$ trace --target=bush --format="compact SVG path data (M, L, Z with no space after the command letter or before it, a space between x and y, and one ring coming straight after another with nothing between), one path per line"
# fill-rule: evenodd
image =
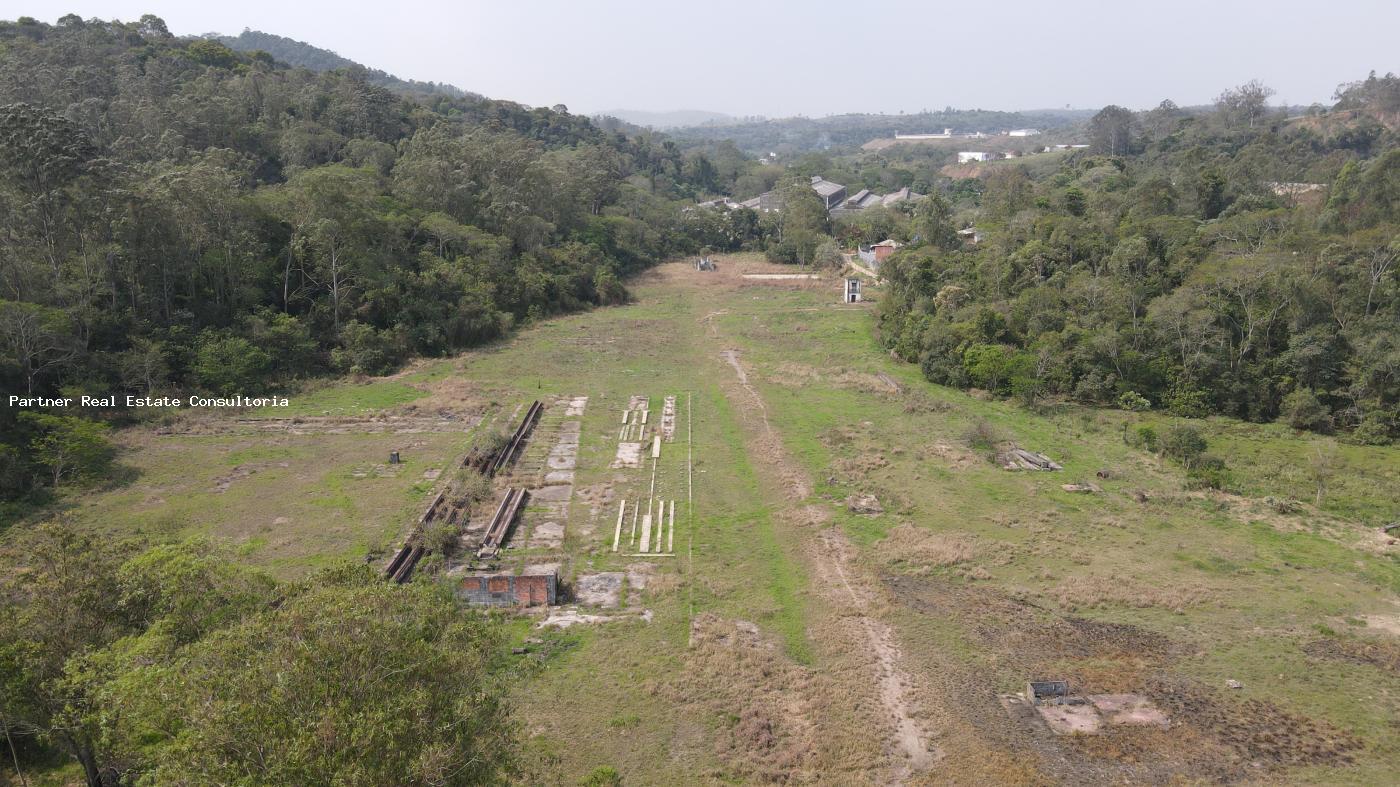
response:
M1154 453L1158 452L1159 444L1158 435L1155 429L1149 425L1139 425L1130 432L1125 431L1125 442L1135 447Z
M264 382L272 363L268 354L245 338L210 331L201 336L195 354L193 365L194 376L201 385L214 392L225 395L233 395L258 386Z
M402 337L393 331L381 330L357 321L352 321L343 327L341 333L342 346L332 352L333 364L339 369L352 374L381 375L394 371L406 353Z
M1179 385L1172 388L1164 399L1164 403L1168 411L1174 415L1191 418L1202 418L1209 414L1209 401L1208 394L1202 390Z
M1363 445L1385 445L1391 442L1396 433L1396 419L1388 412L1381 410L1374 410L1363 417L1352 434L1352 440Z
M1189 425L1174 425L1168 429L1161 441L1161 453L1176 460L1189 468L1195 466L1200 460L1208 446L1207 442L1196 427Z
M964 434L964 441L972 448L983 450L989 450L1007 439L1005 434L997 427L983 419L978 419Z
M1332 423L1330 411L1318 398L1314 392L1307 388L1297 388L1284 397L1281 407L1280 418L1296 429L1323 433L1331 431Z
M1151 406L1150 401L1135 391L1129 390L1120 395L1118 399L1118 406L1122 409L1135 412L1140 412L1149 410Z
M579 783L584 787L620 787L623 783L621 776L616 769L610 766L599 766L592 771Z

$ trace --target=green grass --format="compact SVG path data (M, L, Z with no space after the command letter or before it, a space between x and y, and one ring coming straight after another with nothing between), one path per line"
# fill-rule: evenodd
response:
M293 397L293 408L258 413L267 417L369 414L410 403L448 384L464 384L486 405L484 429L504 425L517 407L535 398L587 395L575 489L611 487L614 501L595 514L576 492L562 550L530 549L524 531L503 561L507 571L533 560L563 560L566 580L597 571L624 570L637 561L609 551L617 498L646 495L649 474L611 470L619 413L631 395L649 395L654 416L666 394L679 394L682 413L677 442L664 449L656 478L660 496L686 500L684 398L693 397L695 520L679 509L676 558L653 558L660 579L637 597L653 617L575 629L519 682L514 698L526 728L524 764L531 781L573 784L598 766L616 767L629 783L669 783L686 773L732 778L714 740L738 720L682 693L693 611L755 622L790 661L820 674L830 671L834 656L810 628L819 608L799 533L779 512L788 505L763 458L752 455L743 402L726 397L721 349L738 349L787 452L815 483L806 505L823 507L857 548L859 564L878 577L906 570L887 559L880 543L899 524L933 535L967 537L976 547L971 561L924 574L920 587L962 589L1030 602L1048 627L1072 612L1061 604L1073 582L1105 580L1104 598L1082 600L1074 615L1143 627L1180 643L1184 654L1167 668L1215 687L1230 677L1247 682L1250 695L1344 728L1368 742L1353 773L1378 776L1398 761L1392 731L1400 680L1373 667L1307 657L1299 649L1323 629L1373 637L1360 615L1393 614L1400 573L1395 555L1363 547L1363 537L1400 502L1400 449L1339 445L1347 467L1332 480L1320 513L1278 514L1253 497L1313 499L1305 464L1318 439L1280 428L1213 419L1201 425L1231 471L1238 496L1187 492L1181 468L1123 443L1124 424L1173 424L1169 416L1053 405L1037 411L927 384L914 366L894 361L877 345L868 310L830 308L831 292L776 287L709 289L644 279L634 304L548 320L484 350L421 364L400 378L335 384ZM122 459L139 473L132 485L70 501L69 520L104 532L153 538L210 537L231 543L241 558L290 577L388 545L417 514L436 484L422 473L445 466L470 443L471 433L160 436L131 430ZM884 614L922 678L958 673L1005 690L1019 686L1028 654L988 646L967 623L894 600ZM987 421L1024 447L1045 452L1066 466L1062 473L1010 473L994 466L963 437L979 421ZM874 518L853 514L841 503L849 494L877 494L887 512ZM1176 608L1162 600L1180 589L1199 589L1202 600ZM1101 495L1067 494L1060 484L1096 479ZM1345 781L1335 769L1297 772L1302 781ZM540 634L521 619L510 628L516 644ZM1094 658L1054 662L1065 669L1102 667ZM903 393L880 392L878 374L898 381ZM715 312L719 337L711 340L701 319ZM383 465L388 450L403 450L405 465Z

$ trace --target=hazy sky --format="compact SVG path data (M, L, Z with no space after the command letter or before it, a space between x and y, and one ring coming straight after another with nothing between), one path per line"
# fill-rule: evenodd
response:
M1167 3L1073 0L970 2L694 0L536 0L399 0L358 3L317 0L0 0L0 17L34 16L50 22L66 13L127 20L154 12L177 34L237 33L246 27L303 40L405 78L448 82L486 95L536 105L566 104L576 113L618 108L653 110L694 109L773 116L959 108L1020 109L1065 106L1096 108L1111 102L1144 109L1167 97L1182 105L1208 102L1223 89L1257 77L1278 91L1275 102L1328 102L1338 82L1361 78L1370 70L1400 72L1400 0L1176 0Z

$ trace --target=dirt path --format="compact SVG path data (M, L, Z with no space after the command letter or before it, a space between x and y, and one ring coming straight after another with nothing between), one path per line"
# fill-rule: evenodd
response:
M842 534L833 528L824 527L805 542L803 550L810 555L820 581L815 589L836 611L838 620L855 631L849 633L859 651L871 655L865 661L873 673L866 684L883 709L889 728L885 731L888 749L898 755L889 777L895 783L905 783L914 773L928 769L940 756L931 743L931 736L917 716L917 704L910 691L913 682L901 664L901 655L891 627L873 613L879 598L852 559L852 550ZM763 429L751 431L746 439L762 473L775 474L786 494L789 510L785 513L809 524L824 524L830 515L818 506L802 506L805 499L811 494L812 482L787 453L770 422L763 398L751 383L738 351L726 348L719 355L733 371L735 384L722 386L742 414L759 414ZM712 314L705 318L712 336L719 338Z

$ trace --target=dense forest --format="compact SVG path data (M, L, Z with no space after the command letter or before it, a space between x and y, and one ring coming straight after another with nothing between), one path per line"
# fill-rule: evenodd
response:
M70 15L51 25L25 18L0 24L0 395L236 393L267 394L321 373L382 374L414 354L441 354L497 338L521 323L554 313L625 300L623 276L697 243L674 205L712 187L716 167L657 135L606 131L562 108L534 108L447 91L396 94L358 67L324 72L286 66L265 52L238 53L213 39L173 37L156 16L131 23L88 21ZM90 471L107 454L98 421L121 413L0 410L0 502L28 497Z
M1339 88L1335 106L1288 119L1265 103L1271 91L1256 82L1224 92L1210 114L1184 113L1169 102L1145 113L1109 106L1090 119L1088 150L987 164L971 187L942 185L941 195L920 210L925 220L885 215L883 226L847 226L856 236L893 232L915 242L885 263L890 292L880 308L880 333L893 353L920 366L930 381L1018 396L1031 403L1048 396L1134 409L1159 408L1187 417L1220 414L1257 421L1282 420L1300 429L1343 432L1359 442L1386 442L1400 435L1400 104L1400 76L1372 77ZM981 242L965 243L955 230L975 224Z

